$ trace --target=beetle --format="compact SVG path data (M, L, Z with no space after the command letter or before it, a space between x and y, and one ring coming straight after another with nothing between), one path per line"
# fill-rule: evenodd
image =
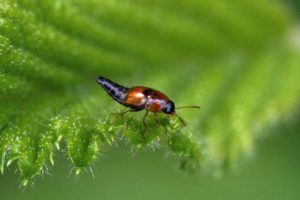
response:
M146 110L143 118L143 122L144 126L146 125L145 121L148 114L150 112L154 113L155 121L159 124L157 120L157 113L162 112L169 115L176 115L185 126L185 123L183 119L176 114L175 109L188 108L200 108L200 106L187 106L179 107L175 108L174 102L169 99L165 94L157 90L153 89L149 87L140 86L130 87L132 88L125 87L114 82L109 79L99 75L96 79L97 83L99 83L107 93L110 96L116 101L124 106L130 108L120 113L122 115L128 112L136 112Z

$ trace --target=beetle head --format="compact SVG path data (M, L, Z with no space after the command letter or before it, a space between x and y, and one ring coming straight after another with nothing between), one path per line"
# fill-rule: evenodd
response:
M170 115L175 114L175 105L172 101L168 101L166 105L165 106L164 105L163 112L167 114L172 114Z

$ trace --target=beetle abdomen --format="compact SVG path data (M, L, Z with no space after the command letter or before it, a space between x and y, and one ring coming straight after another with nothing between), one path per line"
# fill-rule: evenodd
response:
M99 76L98 76L96 80L111 97L118 102L122 104L124 104L125 100L129 90L129 88L127 88L116 83L106 78Z

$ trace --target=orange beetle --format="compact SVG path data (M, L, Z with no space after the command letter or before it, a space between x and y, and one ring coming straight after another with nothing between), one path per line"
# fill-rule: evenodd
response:
M155 121L157 122L156 113L161 112L170 115L176 115L184 125L185 123L182 118L175 114L175 106L174 102L169 99L166 95L159 91L148 87L141 86L137 86L129 88L120 85L102 76L97 76L96 80L111 97L116 101L125 106L131 108L120 113L123 115L128 112L135 112L140 111L144 109L147 110L142 120L145 126L145 120L149 112L153 112L155 117ZM177 109L182 108L201 108L198 106L187 106L183 107L177 107Z

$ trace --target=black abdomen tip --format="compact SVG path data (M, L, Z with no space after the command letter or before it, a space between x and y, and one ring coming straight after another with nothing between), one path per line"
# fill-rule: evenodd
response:
M103 85L103 84L106 79L105 78L101 76L97 76L96 80L99 84Z
M104 77L100 76L99 75L96 79L97 83L99 83L106 92L114 99L118 102L122 104L123 104L129 89L114 82Z

